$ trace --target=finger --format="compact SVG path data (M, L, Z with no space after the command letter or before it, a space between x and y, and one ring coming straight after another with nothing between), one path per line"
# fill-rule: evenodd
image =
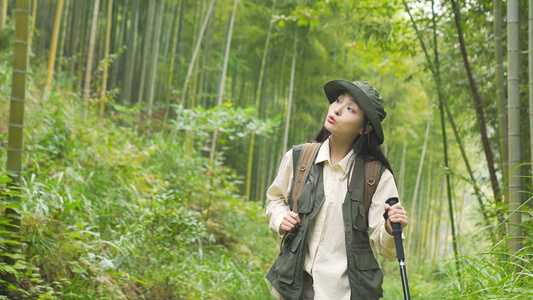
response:
M403 209L404 209L402 205L399 203L397 203L391 206L389 206L392 210ZM386 205L388 205L387 203Z
M288 222L284 221L281 226L282 229L286 231L291 231L294 227L294 225Z
M295 220L297 223L299 227L301 224L301 220L298 214L296 214Z
M286 216L284 219L284 223L288 226L292 226L296 224L298 222L295 219L290 216Z

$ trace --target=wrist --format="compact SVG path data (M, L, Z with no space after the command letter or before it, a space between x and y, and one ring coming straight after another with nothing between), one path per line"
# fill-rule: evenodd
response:
M385 223L385 229L387 233L391 236L393 235L393 231L392 226L389 220L388 219Z

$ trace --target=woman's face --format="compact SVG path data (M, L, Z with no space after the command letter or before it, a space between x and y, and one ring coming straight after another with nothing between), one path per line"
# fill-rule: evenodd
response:
M352 142L363 132L364 111L355 103L353 96L346 92L338 96L337 100L332 103L329 108L328 113L324 126L331 134L334 138L346 139Z

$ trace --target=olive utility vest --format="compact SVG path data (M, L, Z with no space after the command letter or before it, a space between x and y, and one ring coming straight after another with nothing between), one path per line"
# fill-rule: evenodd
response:
M382 297L383 291L381 286L383 281L383 274L374 256L370 243L368 231L368 222L364 204L365 174L365 158L357 156L349 187L342 208L345 231L345 236L348 265L348 275L351 292L351 300L357 300L378 299ZM277 258L266 277L284 299L293 299L297 300L302 292L303 284L305 250L313 221L325 199L323 181L323 162L312 165L298 204L298 211L302 223L296 232L290 232L282 246L281 255ZM296 164L303 145L293 147L293 164ZM292 190L287 202L292 210L293 205ZM383 174L384 166L379 173Z

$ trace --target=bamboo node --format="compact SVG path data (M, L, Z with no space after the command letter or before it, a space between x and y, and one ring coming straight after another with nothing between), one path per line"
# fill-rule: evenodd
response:
M28 45L28 42L18 39L15 39L14 42L16 44L21 44Z
M25 103L25 100L20 98L15 97L11 97L11 101L19 102L24 103Z

